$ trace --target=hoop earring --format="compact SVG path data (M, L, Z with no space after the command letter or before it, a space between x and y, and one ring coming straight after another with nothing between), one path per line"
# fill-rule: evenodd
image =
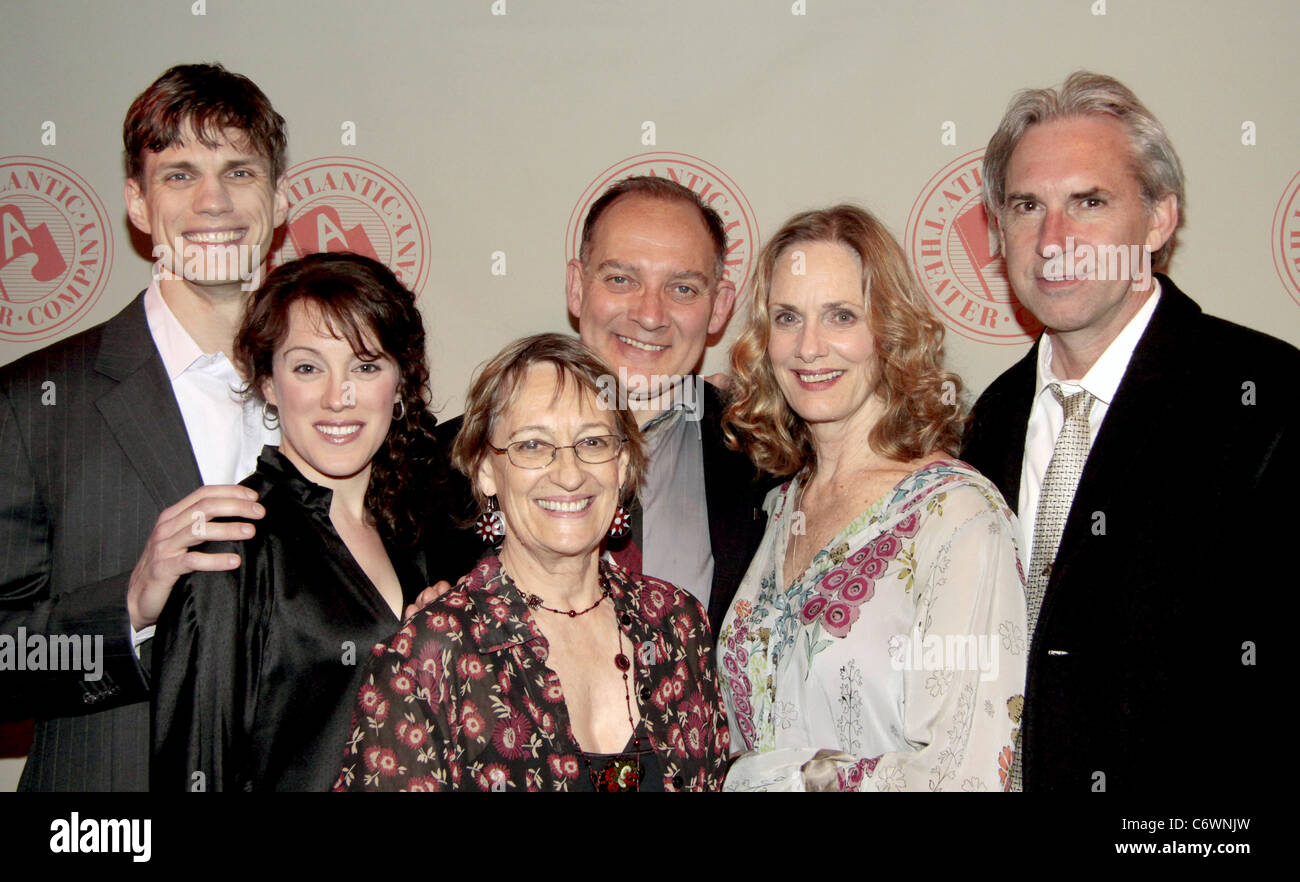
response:
M261 421L265 429L272 431L276 430L279 426L278 408L268 402L264 402L263 412Z
M504 515L497 509L496 496L487 498L487 509L476 518L475 525L477 535L483 541L490 544L496 544L504 538L506 530Z
M404 400L399 399L394 408L400 408L400 412L395 412L393 416L394 420L399 422L405 419L406 411Z

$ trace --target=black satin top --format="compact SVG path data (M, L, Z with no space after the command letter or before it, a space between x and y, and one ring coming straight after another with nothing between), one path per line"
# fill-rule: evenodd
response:
M402 624L340 539L328 516L333 491L306 480L277 448L264 447L253 474L240 483L257 491L266 512L253 538L240 543L212 542L199 547L200 552L238 552L242 566L230 572L196 572L177 583L159 620L154 641L153 756L150 787L155 790L327 790L338 774L359 684L374 645L390 638ZM426 585L422 562L389 546L389 556L402 586L405 605Z

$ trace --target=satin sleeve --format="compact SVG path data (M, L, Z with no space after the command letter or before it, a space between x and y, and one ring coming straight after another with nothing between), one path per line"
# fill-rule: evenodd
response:
M229 552L241 554L241 566L233 571L191 573L176 585L158 621L154 649L155 687L152 706L152 738L151 789L164 792L245 790L251 787L250 729L256 702L264 631L270 607L269 573L265 571L255 543L212 543L199 549L208 553Z

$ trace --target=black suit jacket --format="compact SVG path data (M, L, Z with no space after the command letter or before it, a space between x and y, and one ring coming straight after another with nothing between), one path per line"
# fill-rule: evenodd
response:
M706 497L714 571L708 611L710 625L715 636L739 585L758 550L766 527L766 515L762 509L765 494L777 481L758 472L745 453L727 449L722 432L722 416L728 402L723 392L705 382L704 416L702 422L702 439Z
M202 481L170 382L148 329L141 295L111 320L0 368L0 633L17 638L20 627L27 635L95 635L103 637L103 677L91 682L79 672L0 671L0 713L12 720L36 715L35 739L19 786L28 790L142 790L148 787L149 728L147 675L131 650L125 595L130 574L161 511L198 487Z
M1300 352L1280 340L1209 316L1162 275L1162 296L1127 368L1086 463L1051 574L1030 648L1022 738L1025 790L1132 791L1231 789L1249 785L1256 772L1234 769L1234 758L1249 755L1274 718L1262 702L1261 667L1249 663L1252 648L1268 658L1267 610L1281 584L1283 535L1294 535L1297 492L1297 382L1300 378ZM1026 431L1036 379L1037 346L988 388L976 405L962 456L996 483L1012 507L1017 505Z
M745 454L727 449L722 436L721 418L726 405L724 393L705 382L704 411L701 427L706 501L714 569L708 609L709 622L715 634L761 541L767 519L761 507L765 494L776 480L761 478ZM451 514L428 531L425 548L432 578L453 582L470 570L486 546L466 524L477 514L467 479L456 473L447 485L451 499L446 508ZM460 417L438 426L436 432L445 459L450 459L450 448L461 425Z

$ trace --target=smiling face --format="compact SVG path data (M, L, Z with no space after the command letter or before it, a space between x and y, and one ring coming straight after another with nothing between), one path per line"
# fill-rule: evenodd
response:
M842 243L824 242L798 242L776 258L768 304L770 332L767 352L777 383L791 409L810 425L826 425L864 418L881 374L865 305L862 268L857 254Z
M512 465L507 454L488 451L478 469L478 486L483 495L496 496L508 528L502 550L503 559L521 555L543 564L562 558L578 558L596 553L610 526L618 501L619 489L626 477L628 457L626 449L609 462L591 465L578 460L574 450L559 450L547 468L527 469ZM520 441L537 440L561 447L595 436L620 434L613 412L599 406L595 396L570 379L557 396L558 370L548 362L530 366L513 402L497 417L487 441L499 449Z
M1020 302L1068 345L1081 345L1100 354L1145 302L1153 287L1133 285L1136 267L1116 278L1063 278L1060 268L1070 238L1076 253L1106 254L1106 246L1145 246L1154 252L1168 240L1177 224L1177 198L1170 195L1150 206L1145 203L1134 167L1133 149L1123 124L1109 116L1088 116L1037 124L1025 132L1009 159L1005 181L1006 202L999 216L999 231L1009 279Z
M236 130L228 130L216 148L205 147L188 129L181 144L145 154L141 180L128 179L124 193L131 223L152 238L155 258L163 259L163 287L182 286L203 296L242 296L241 286L269 256L272 236L287 216L287 197L282 181L272 181L271 160L252 152Z
M698 210L687 202L629 194L614 201L596 223L586 266L574 259L568 266L568 307L578 320L580 335L617 373L626 374L631 395L655 399L672 386L667 378L692 374L702 359L708 335L723 330L735 298L734 284L713 279L716 259L712 239Z
M387 437L399 391L400 371L386 354L369 361L353 352L347 340L331 335L314 310L300 300L290 306L288 331L274 354L272 375L261 390L266 401L278 408L281 431L281 450L310 481L336 489L346 482L356 482L364 488L369 478L370 462ZM380 349L369 334L365 344L374 352Z

